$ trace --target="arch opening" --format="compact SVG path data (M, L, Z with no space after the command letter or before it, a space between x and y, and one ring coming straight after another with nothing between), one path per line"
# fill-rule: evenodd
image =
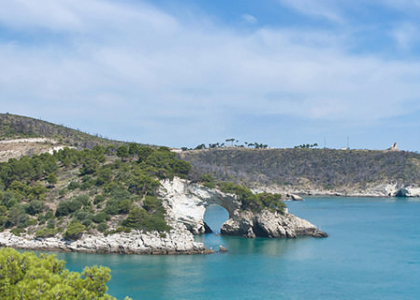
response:
M223 223L227 221L229 218L229 212L223 206L216 204L212 204L208 206L207 205L204 215L204 223L206 227L206 233L210 233L212 232L216 234L220 234L220 230Z

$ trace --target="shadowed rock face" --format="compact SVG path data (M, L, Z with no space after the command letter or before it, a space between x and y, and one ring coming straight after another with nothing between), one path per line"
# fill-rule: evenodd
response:
M317 229L317 227L307 221L288 213L279 213L266 210L257 213L249 211L241 211L241 204L235 195L224 193L216 189L212 189L206 188L199 184L186 181L175 177L173 181L166 180L162 182L162 187L159 192L167 211L168 217L172 222L182 223L194 234L206 233L206 225L204 222L204 214L207 207L213 204L219 205L225 208L228 212L229 216L229 220L222 224L221 233L227 235L242 236L250 238L260 237L279 238L294 238L298 236L303 236L326 237L327 234Z

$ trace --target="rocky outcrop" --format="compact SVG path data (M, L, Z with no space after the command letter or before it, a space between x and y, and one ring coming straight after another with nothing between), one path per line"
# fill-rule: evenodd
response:
M202 243L195 242L192 234L180 223L176 228L166 235L162 235L157 232L145 233L137 230L130 233L119 233L106 236L102 234L94 235L83 235L81 239L74 241L67 241L59 236L42 239L37 239L30 235L25 235L18 237L7 231L0 233L0 246L8 246L23 249L53 251L96 253L140 254L168 255L183 254L206 254L214 252L206 249Z
M249 238L261 237L276 238L295 238L299 236L328 237L328 235L324 232L320 231L316 226L305 220L288 213L271 212L267 210L264 210L259 213L253 213L248 211L236 212L235 215L223 224L220 232L225 235L242 236Z
M209 228L204 222L204 216L206 208L210 205L219 205L225 208L229 214L229 217L233 216L234 212L240 208L241 204L237 199L235 195L224 193L217 189L205 188L200 184L194 183L175 177L172 181L166 180L161 182L162 186L159 191L159 195L163 200L163 204L166 209L168 217L172 222L184 224L193 234L200 234L208 232Z
M267 210L257 213L245 210L241 212L241 203L237 199L235 195L224 193L216 189L208 189L199 184L186 181L175 177L173 181L163 181L160 195L164 200L164 205L166 205L168 216L176 222L185 224L188 229L195 234L205 233L204 212L209 205L216 204L225 208L229 214L229 219L222 226L221 233L227 235L242 236L250 238L260 237L281 238L294 238L298 236L308 236L323 237L328 235L318 230L316 226L307 221L288 213L286 209L285 213L271 212ZM294 197L302 199L299 196L293 195Z

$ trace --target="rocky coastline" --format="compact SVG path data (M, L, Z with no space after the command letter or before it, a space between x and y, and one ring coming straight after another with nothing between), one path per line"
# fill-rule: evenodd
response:
M36 238L32 235L27 235L17 236L7 231L0 233L0 246L31 250L73 252L105 254L134 254L157 255L201 254L209 254L214 252L205 248L204 244L195 242L192 234L184 228L179 226L163 236L157 232L150 232L146 233L135 230L129 233L117 233L106 236L100 233L94 235L84 234L79 240L66 240L60 235L48 238Z
M210 230L204 220L204 214L207 207L211 205L219 205L225 208L229 214L229 219L222 225L221 233L227 235L243 236L249 238L261 237L278 238L295 238L299 236L324 237L329 236L309 222L286 212L281 213L264 210L258 213L241 210L241 204L236 195L224 193L217 189L206 188L200 184L191 182L175 177L172 181L166 180L161 182L159 193L167 213L167 222L172 228L170 232L164 233L133 230L129 233L115 233L106 236L102 233L84 234L77 240L65 240L61 234L48 238L35 238L34 234L24 234L17 236L6 230L0 233L0 246L31 250L95 253L137 254L160 255L195 254L209 254L215 251L206 248L203 243L195 242L194 235L205 233Z
M420 197L420 186L412 184L413 185L407 185L391 182L390 183L370 184L364 187L337 187L333 189L323 189L319 187L308 185L286 187L275 185L264 186L264 185L255 186L252 191L256 193L263 192L278 193L286 195L315 196L327 196L350 197ZM291 200L296 200L292 197L287 197Z

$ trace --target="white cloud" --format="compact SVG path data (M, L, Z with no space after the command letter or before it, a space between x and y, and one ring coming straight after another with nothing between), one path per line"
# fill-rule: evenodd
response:
M300 118L353 122L368 122L405 114L407 101L419 98L420 63L416 62L392 62L370 56L348 55L342 48L344 38L330 33L266 28L247 33L241 33L213 24L203 16L197 16L194 26L144 3L119 5L118 2L89 0L79 1L44 1L43 5L33 10L32 0L7 1L12 17L0 12L0 20L6 27L36 34L37 27L44 31L59 32L58 40L36 40L28 46L21 40L0 43L0 88L5 106L12 113L13 109L37 116L52 111L57 118L92 118L92 123L107 120L150 134L141 138L149 141L152 136L167 135L176 138L211 131L215 134L225 132L231 116L235 114L284 114ZM321 5L315 12L332 20L341 18ZM51 17L52 12L65 18ZM303 7L304 1L296 1Z
M258 23L258 22L257 18L252 15L248 14L243 14L242 16L242 20L245 21L245 22L253 25Z
M420 32L418 27L414 24L410 23L404 23L398 25L392 30L391 35L395 40L399 49L405 51L411 50L412 46L417 42L419 41L419 36Z
M341 23L345 20L344 19L337 5L337 1L325 0L320 0L316 1L310 0L278 0L283 4L288 6L306 15L324 18L330 21Z

